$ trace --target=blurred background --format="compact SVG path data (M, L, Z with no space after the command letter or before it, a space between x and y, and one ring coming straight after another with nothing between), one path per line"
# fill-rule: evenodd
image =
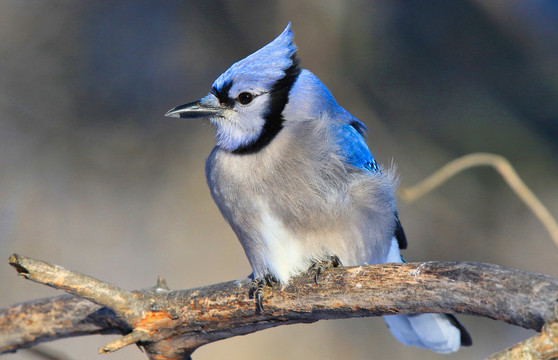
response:
M452 159L472 152L485 151L504 155L555 216L558 212L558 3L552 0L372 1L190 1L77 2L2 0L0 4L0 255L0 307L61 293L18 278L6 261L14 251L83 272L130 290L152 286L159 274L175 289L191 288L244 277L251 271L240 244L212 201L204 178L204 163L215 142L210 124L162 117L168 109L206 95L214 79L235 62L273 40L291 20L303 67L312 70L330 89L340 104L370 127L368 142L379 163L397 163L403 187L415 184ZM412 205L399 204L401 218L410 243L403 256L410 261L437 260L463 260L494 263L558 277L557 250L544 228L492 169L478 167L461 174ZM531 336L533 332L483 318L459 316L474 338L474 346L447 357L399 345L379 318L322 321L315 324L280 327L207 345L195 352L194 359L286 359L479 359ZM117 337L91 336L61 340L43 345L72 359L98 359L97 348ZM145 359L145 355L132 346L102 359ZM38 359L26 350L4 357L8 359Z

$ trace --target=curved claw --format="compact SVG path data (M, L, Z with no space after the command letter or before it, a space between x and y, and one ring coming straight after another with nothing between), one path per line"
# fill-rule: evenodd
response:
M308 270L309 272L314 271L315 271L314 278L316 285L318 285L318 280L319 276L324 270L336 267L343 266L338 256L332 255L334 256L331 256L326 260L317 261L312 264Z
M251 283L249 291L249 299L256 299L256 312L260 315L264 309L262 303L265 287L266 285L273 288L273 283L277 283L277 281L271 274L267 274L260 278L254 278Z

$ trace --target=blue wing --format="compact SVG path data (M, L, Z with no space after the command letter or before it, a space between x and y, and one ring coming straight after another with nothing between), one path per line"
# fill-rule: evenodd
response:
M371 154L369 149L365 141L365 134L367 130L366 126L356 119L348 124L341 125L337 130L338 131L337 142L339 146L341 154L350 165L373 172L379 171L379 167Z
M380 168L371 154L369 149L365 141L365 136L367 129L365 125L356 119L350 123L342 125L337 130L337 142L339 146L341 154L344 158L346 162L353 166L373 172L379 172ZM405 234L396 211L395 213L395 226L394 235L396 238L400 249L404 249L408 246Z

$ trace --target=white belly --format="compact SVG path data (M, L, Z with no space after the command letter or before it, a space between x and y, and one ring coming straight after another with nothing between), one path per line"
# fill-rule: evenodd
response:
M263 276L267 269L276 279L282 283L287 283L290 278L309 268L311 264L311 260L308 253L305 245L305 241L297 236L284 225L282 221L272 215L267 206L263 205L260 213L261 219L261 223L259 231L261 235L261 240L263 248L261 252L263 268L258 270L262 270L262 274L254 274L257 276Z

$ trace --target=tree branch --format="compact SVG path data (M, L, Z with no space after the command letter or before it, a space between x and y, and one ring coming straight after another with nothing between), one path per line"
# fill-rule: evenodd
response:
M502 177L515 194L519 197L538 219L546 229L556 246L558 246L558 223L549 211L544 205L522 180L508 160L502 156L488 153L472 153L453 160L414 186L403 188L400 192L401 199L407 203L411 203L427 194L444 183L452 177L469 168L481 166L489 166L495 169Z
M50 341L62 338L85 335L98 334L119 334L130 331L130 326L117 318L113 311L83 298L71 295L64 295L56 297L42 299L15 305L9 308L0 310L0 353L10 352L35 345L41 342Z
M558 295L558 279L543 275L488 264L474 263L439 262L373 265L332 269L324 272L316 286L311 275L303 275L296 278L286 287L267 288L263 303L264 311L258 315L253 300L248 298L249 279L237 280L195 289L170 291L160 279L154 288L129 292L82 274L76 273L63 268L14 254L9 263L24 277L86 298L66 295L18 305L0 311L0 352L7 352L57 338L97 333L119 333L128 335L100 349L100 352L110 352L135 342L143 346L151 359L186 359L199 346L215 341L280 325L314 322L323 319L328 319L426 312L460 313L483 316L539 331L547 324L556 323L557 316L555 306Z
M551 324L547 324L543 327L542 332L505 350L492 355L487 360L525 359L550 360L558 359L558 323L553 323Z

